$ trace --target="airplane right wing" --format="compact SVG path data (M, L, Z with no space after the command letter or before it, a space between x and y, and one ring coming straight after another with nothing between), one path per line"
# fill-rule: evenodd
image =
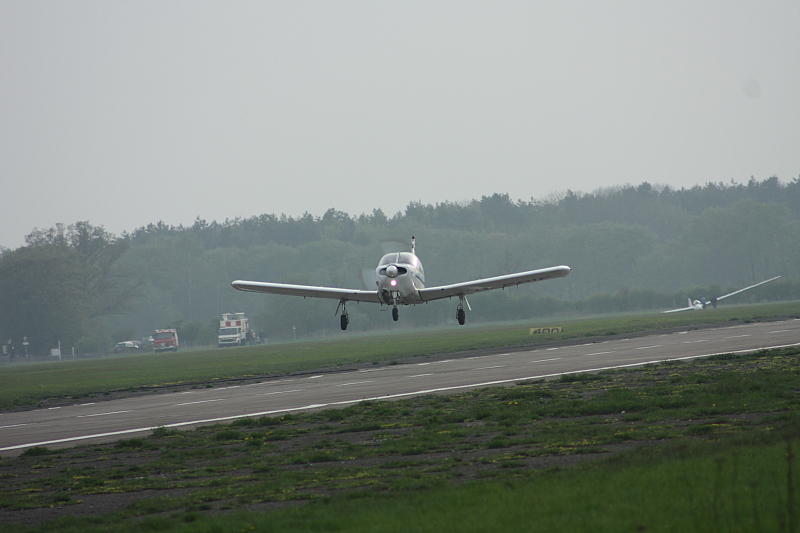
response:
M420 289L419 293L421 300L428 301L459 296L465 296L479 292L507 287L566 276L572 270L567 266L558 266L538 270L523 272L443 286Z
M772 278L758 283L742 289L736 291L717 298L717 301L734 295L769 282L781 277L777 276Z
M243 291L284 295L331 299L349 301L354 301L376 303L382 303L376 291L360 290L314 286L298 285L278 283L247 281L237 280L232 282L233 288Z

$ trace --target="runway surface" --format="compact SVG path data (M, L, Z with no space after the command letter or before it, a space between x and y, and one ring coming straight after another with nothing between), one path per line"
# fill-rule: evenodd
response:
M631 367L670 360L684 360L726 353L744 353L765 348L800 346L800 319L766 322L655 334L597 342L581 341L572 345L504 353L415 362L404 364L364 368L359 370L302 375L253 383L157 394L59 407L0 414L0 454L14 455L31 446L61 447L94 442L105 442L145 435L157 427L186 428L241 418L346 406L365 400L396 399L422 394L455 392L534 379L553 378L565 374Z

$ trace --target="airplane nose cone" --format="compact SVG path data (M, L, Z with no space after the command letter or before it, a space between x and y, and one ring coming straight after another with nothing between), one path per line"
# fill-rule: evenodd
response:
M389 278L395 278L398 274L398 269L395 265L391 265L386 268L386 273Z

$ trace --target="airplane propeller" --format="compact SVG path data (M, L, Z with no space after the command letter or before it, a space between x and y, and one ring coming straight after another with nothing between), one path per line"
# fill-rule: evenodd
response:
M375 269L365 268L360 270L360 275L359 275L362 285L365 290L375 290L378 280Z

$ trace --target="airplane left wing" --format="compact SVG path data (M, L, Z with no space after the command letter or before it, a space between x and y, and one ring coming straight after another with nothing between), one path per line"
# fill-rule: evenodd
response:
M284 295L320 298L349 301L354 301L376 303L382 303L376 291L359 290L314 286L299 285L276 283L237 280L232 282L233 288L243 291Z
M429 301L446 298L469 295L480 292L513 286L567 276L571 270L567 265L548 268L464 282L450 285L419 289L420 298L425 301Z
M665 313L669 313L685 311L690 310L694 310L695 308L692 304L690 297L688 300L688 307L675 309L664 311L662 312Z

